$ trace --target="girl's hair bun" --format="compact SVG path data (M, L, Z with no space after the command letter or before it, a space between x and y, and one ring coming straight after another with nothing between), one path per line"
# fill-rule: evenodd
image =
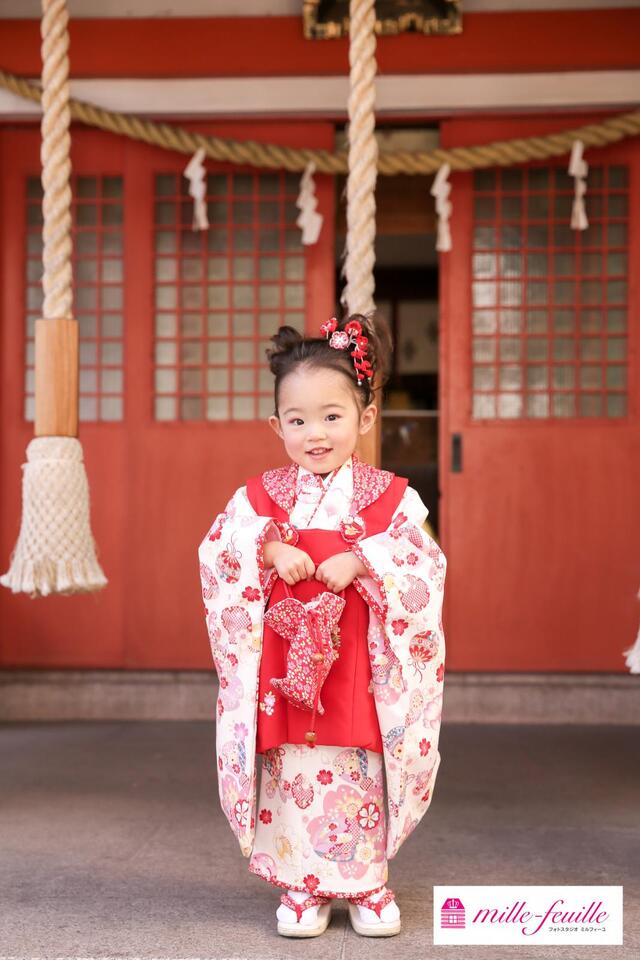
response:
M296 329L288 325L284 325L279 327L277 331L270 339L274 346L267 348L265 352L272 374L277 375L280 369L283 355L290 353L304 338Z
M365 377L359 384L351 352L352 347L341 349L331 347L329 339L320 332L315 336L304 336L292 326L282 325L270 339L273 346L267 347L265 352L271 371L275 377L275 398L277 411L279 390L282 380L301 364L314 368L335 369L350 380L359 403L366 405L374 399L373 383ZM377 383L380 388L387 380L391 369L392 341L389 327L383 318L371 315L353 314L344 316L337 321L336 330L343 330L350 321L359 321L362 336L367 338L366 357L376 374Z

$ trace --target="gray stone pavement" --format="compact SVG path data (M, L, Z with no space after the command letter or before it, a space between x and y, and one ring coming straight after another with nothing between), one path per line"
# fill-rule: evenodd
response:
M431 809L390 865L390 881L402 910L403 932L395 938L374 940L360 937L350 929L343 901L338 904L328 931L317 939L294 941L278 936L274 922L279 890L247 872L247 865L221 812L217 794L213 722L110 722L8 723L0 726L0 957L237 958L326 958L364 960L373 953L382 960L515 958L519 960L601 960L640 958L640 771L637 727L443 724L441 739L442 762ZM589 946L434 946L432 942L432 884L624 884L624 946Z

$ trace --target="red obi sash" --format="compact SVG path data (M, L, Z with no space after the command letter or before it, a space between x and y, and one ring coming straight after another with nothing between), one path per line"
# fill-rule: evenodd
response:
M369 689L372 679L367 637L369 608L352 583L344 593L346 604L340 620L340 653L323 684L321 698L326 713L315 716L316 745L355 746L382 753L383 749L373 694ZM279 636L265 622L259 676L259 698L256 753L260 753L284 743L304 744L312 713L294 706L271 685L271 678L285 676L288 641ZM373 503L358 512L365 522L365 537L386 531L409 483L406 478L394 477L388 488ZM297 546L309 554L316 565L325 559L348 548L340 530L298 529ZM257 514L288 522L287 513L270 498L259 476L247 480L248 499ZM298 582L291 589L297 600L307 602L328 587L319 581L312 579ZM287 596L284 582L278 577L275 581L266 608Z

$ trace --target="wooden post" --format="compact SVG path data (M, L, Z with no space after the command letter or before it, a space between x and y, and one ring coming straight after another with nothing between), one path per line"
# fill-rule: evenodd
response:
M72 318L40 319L35 321L35 419L34 430L35 436L78 436L78 322Z
M374 426L368 433L361 437L358 444L357 453L361 459L376 467L380 467L381 461L381 426L382 404L381 391L376 390L375 401L378 408L378 414ZM374 387L375 387L379 377L374 378Z

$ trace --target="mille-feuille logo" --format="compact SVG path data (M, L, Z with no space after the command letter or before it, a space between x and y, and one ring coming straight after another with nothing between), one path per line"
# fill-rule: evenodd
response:
M461 900L457 898L452 897L446 899L441 909L441 915L440 919L441 927L450 929L457 928L465 928L465 909Z

